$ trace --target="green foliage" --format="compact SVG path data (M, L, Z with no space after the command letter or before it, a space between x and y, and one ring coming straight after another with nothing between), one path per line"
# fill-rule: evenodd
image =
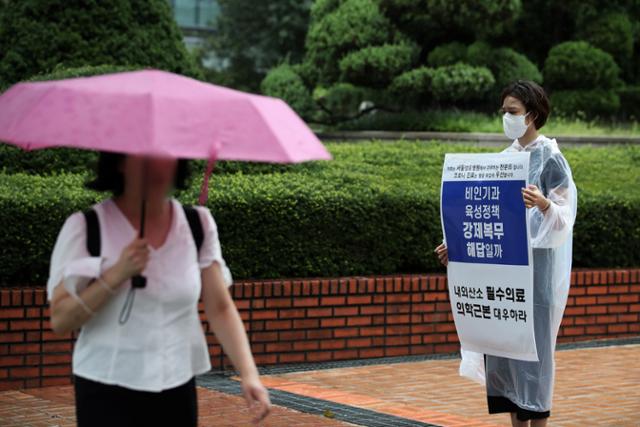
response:
M455 108L447 109L433 108L423 111L384 112L380 111L337 125L336 128L342 130L380 130L413 131L466 132L503 133L502 118L500 114L489 114ZM636 121L622 122L612 122L608 120L601 120L578 118L564 118L554 113L553 118L544 126L544 133L551 137L584 135L593 136L640 136L640 124Z
M274 0L266 1L244 0L217 0L220 10L216 23L212 23L215 29L214 34L208 39L202 54L214 53L216 57L227 62L223 69L209 72L209 79L213 82L246 90L258 90L258 84L265 74L266 70L276 66L285 59L291 62L300 62L304 54L304 41L309 21L311 0Z
M0 144L0 172L5 173L15 173L24 172L34 174L47 175L62 172L83 173L97 161L97 153L92 151L81 150L66 148L55 148L43 150L30 151L25 151L17 147L5 144Z
M633 26L639 26L638 20L632 23L629 17L626 13L615 12L601 15L587 25L580 27L579 36L594 46L612 55L618 64L624 69L628 71L633 53L634 37L634 30Z
M271 70L264 79L261 84L261 92L266 95L280 98L287 102L294 110L304 117L310 117L315 108L311 94L300 77L289 64L283 64Z
M104 2L93 0L23 0L7 2L0 15L0 83L7 85L26 79L34 75L51 72L58 66L71 67L107 64L122 66L132 66L151 67L198 77L200 73L192 57L187 51L166 0L139 0L135 1L119 0Z
M141 67L132 65L127 66L99 65L97 66L90 66L74 67L68 68L59 66L55 67L53 71L49 73L35 75L27 79L27 81L45 81L66 79L83 77L87 77L106 74L134 71L140 69Z
M388 85L395 76L410 68L417 58L418 50L417 46L409 44L385 44L381 46L372 46L363 48L352 52L346 55L340 60L339 64L342 80L361 85L365 85L375 87L384 87Z
M490 70L485 67L475 67L465 64L459 63L454 65L439 67L434 70L431 83L431 89L434 96L439 100L444 102L467 101L476 100L482 98L493 86L495 82L494 78Z
M541 84L543 80L542 75L536 66L525 56L517 52L510 48L498 48L493 50L483 65L490 69L495 77L495 86L494 93L496 98L495 102L498 102L497 97L501 90L511 82L519 79L526 80L531 80Z
M427 64L432 67L437 67L451 65L461 62L466 62L467 54L467 48L462 42L451 42L435 47L428 55L427 60Z
M469 64L477 66L488 66L487 64L493 53L493 49L487 42L483 41L477 41L467 46L466 56L466 60Z
M561 116L571 118L577 117L586 118L608 117L617 112L620 106L620 100L618 95L615 90L596 89L591 90L566 90L556 91L551 94L551 103L555 111Z
M401 31L418 41L428 51L441 44L454 40L468 40L475 37L484 38L491 37L502 34L506 28L510 28L521 11L521 0L459 0L455 1L441 0L380 0L381 6L385 13Z
M337 81L340 75L339 62L349 52L369 46L381 45L393 41L394 29L389 20L381 13L376 0L345 0L341 2L323 2L322 8L312 10L313 16L306 39L306 60L312 67L313 81L320 83L332 83Z
M546 84L555 90L592 89L596 88L603 89L611 89L620 85L619 74L619 68L610 54L583 41L573 41L559 44L551 49L544 65L544 79Z
M640 86L636 85L632 85L630 86L626 86L618 91L618 95L620 99L620 114L624 119L631 120L640 120Z
M323 113L329 121L337 121L347 118L352 117L357 114L360 104L364 101L371 101L373 97L372 90L367 88L359 87L349 83L337 83L328 88L319 87L314 90L313 97L317 104L323 106Z
M224 163L212 180L208 205L216 218L225 256L236 278L329 277L352 275L424 272L440 269L431 249L442 240L438 202L443 157L446 152L489 152L495 150L467 145L411 142L381 143L329 143L335 161L286 166ZM579 267L636 267L640 261L640 194L635 190L640 184L640 147L584 148L563 150L573 170L579 193L579 205L574 237L574 266ZM73 212L84 209L104 196L82 189L86 174L68 174L44 177L18 174L0 176L0 222L5 232L0 234L0 282L5 285L33 285L46 280L50 251L64 219ZM197 181L178 197L182 202L193 203L199 190Z
M424 67L420 67L406 72L396 77L388 89L400 103L410 100L420 103L427 101L431 93L431 82L434 71L434 68Z

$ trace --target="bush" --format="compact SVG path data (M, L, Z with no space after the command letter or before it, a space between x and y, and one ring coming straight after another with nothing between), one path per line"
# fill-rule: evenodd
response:
M455 65L449 66L439 67L434 70L431 83L431 89L434 95L438 100L446 102L467 101L480 99L494 86L495 82L494 78L490 70L485 67L475 67L460 63Z
M380 45L393 41L393 27L389 21L381 12L377 0L345 0L341 2L325 2L320 6L312 8L312 17L306 40L306 61L312 65L313 81L319 83L332 83L337 81L340 75L339 64L340 59L351 51L370 46Z
M544 80L547 85L555 90L594 89L611 89L619 86L620 82L618 77L619 69L611 55L583 41L565 42L555 46L550 50L544 65Z
M310 92L304 84L303 80L294 70L289 64L283 64L269 71L261 84L261 92L266 95L283 99L286 102L299 114L303 117L311 117L315 109L315 106Z
M591 90L562 90L551 93L551 103L554 109L560 116L568 118L585 118L590 119L597 118L608 117L617 112L620 106L620 100L616 92L612 90L595 89Z
M5 3L0 16L0 82L11 84L38 74L50 72L57 66L74 67L89 65L111 64L124 66L133 65L156 68L197 77L201 76L192 56L187 52L169 6L165 0L141 0L137 1L117 0L105 2L89 2L78 0L24 0Z
M442 163L445 152L488 152L496 150L456 144L389 142L383 143L341 143L328 145L336 160L288 166L225 163L212 180L208 205L216 218L225 256L236 278L329 277L352 275L424 272L440 269L431 249L442 240L438 202ZM640 183L640 146L564 149L566 156L572 167L579 191L579 213L574 236L574 267L632 267L640 264L640 194L635 190ZM69 174L47 177L14 174L0 176L0 221L5 232L0 233L0 283L7 285L31 285L43 283L46 278L51 248L65 218L74 211L82 210L104 196L81 188L87 175ZM194 182L192 187L178 196L181 201L192 204L199 192L199 182Z
M368 47L349 53L340 60L339 65L341 72L341 80L360 85L365 85L375 87L386 87L394 77L411 67L417 58L418 53L418 49L415 45L407 44L387 44L380 46L374 46Z
M362 102L367 101L373 101L373 94L371 89L356 86L349 83L338 83L328 88L319 87L314 90L313 97L316 102L323 107L324 113L328 115L330 121L345 119L356 115Z
M492 56L493 52L493 48L487 43L483 41L476 41L468 46L466 55L467 61L470 65L479 66L487 66L488 59Z
M620 114L623 119L638 121L640 120L640 86L636 85L631 86L625 86L618 91L618 95L620 100Z
M496 48L489 57L488 63L484 64L491 70L495 77L496 85L496 91L500 91L511 82L520 79L534 81L541 84L543 80L542 74L538 69L536 65L531 62L527 57L509 48Z
M435 47L428 55L427 60L427 64L432 67L437 67L451 65L461 62L466 62L467 56L467 47L463 44L459 42L452 42Z
M625 69L628 69L633 55L634 35L634 29L631 21L627 14L623 13L606 13L595 19L595 22L591 21L586 25L582 26L579 32L580 37L594 46L612 55L616 62Z
M431 82L434 72L434 68L425 67L421 67L406 72L396 77L392 82L389 88L390 93L401 103L411 100L413 102L426 102L430 98L431 90Z

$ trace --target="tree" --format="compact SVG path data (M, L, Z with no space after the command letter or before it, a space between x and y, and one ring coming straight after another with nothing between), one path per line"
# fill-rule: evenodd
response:
M208 40L204 50L213 53L223 64L213 75L216 82L247 90L257 90L261 80L269 69L278 65L286 59L292 62L299 62L304 54L304 41L309 21L311 0L275 0L265 1L243 0L218 0L220 15L214 24L215 34Z
M168 4L165 0L111 0L107 2L96 0L21 0L7 2L0 11L0 84L11 84L37 74L51 72L56 66L73 67L108 64L116 66L135 66L151 67L193 76L199 76L199 70L184 45Z

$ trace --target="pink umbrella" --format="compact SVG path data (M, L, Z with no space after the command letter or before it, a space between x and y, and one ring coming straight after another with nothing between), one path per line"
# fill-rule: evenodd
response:
M155 70L146 70L64 80L16 84L0 96L0 139L28 150L59 146L141 155L209 159L210 163L204 179L200 202L206 200L208 177L216 159L265 162L292 163L313 160L329 160L331 156L315 135L290 107L280 99L250 94L205 83L179 75ZM144 221L141 222L141 237L144 232ZM143 199L142 220L145 203Z

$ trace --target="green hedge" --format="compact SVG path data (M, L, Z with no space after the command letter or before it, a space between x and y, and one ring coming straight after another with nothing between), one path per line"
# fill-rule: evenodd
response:
M439 181L445 152L493 151L466 146L431 143L398 142L394 143L352 143L328 144L336 160L287 166L223 163L212 180L209 205L218 223L225 256L236 278L256 278L330 276L434 271L440 269L431 250L442 239L438 207ZM565 153L573 169L580 195L579 215L575 230L574 263L575 267L616 267L640 265L640 153L639 147L566 149ZM0 175L0 224L4 225L0 238L0 279L6 285L42 283L46 277L51 248L62 223L70 213L83 209L103 196L83 189L86 174L60 173L46 177L15 173ZM191 188L178 196L183 202L194 203L198 193L199 176Z

